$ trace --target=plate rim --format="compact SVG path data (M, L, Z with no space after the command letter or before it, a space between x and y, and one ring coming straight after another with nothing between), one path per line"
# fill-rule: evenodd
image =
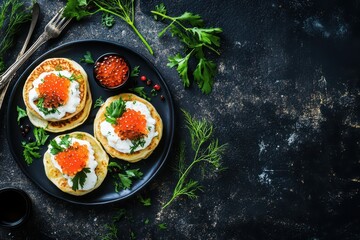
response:
M159 77L164 84L163 88L165 89L169 97L165 100L169 102L170 110L170 126L169 133L170 137L168 149L164 153L164 158L154 171L143 183L143 184L136 189L130 192L128 195L117 198L95 202L84 202L73 200L51 193L43 186L33 179L28 170L26 170L24 165L21 165L15 154L14 147L10 143L10 139L11 131L9 127L6 127L6 140L12 156L14 160L26 176L34 184L47 194L58 199L75 204L82 205L102 205L122 201L130 198L149 184L150 181L157 175L164 165L168 158L173 147L175 131L175 107L169 87L167 85L165 80L162 75L153 63L146 57L142 54L128 47L111 40L93 39L83 39L81 40L76 40L67 42L59 45L45 52L32 61L32 63L25 68L18 76L10 91L9 91L4 95L7 100L5 115L5 124L8 124L10 120L10 115L8 112L14 99L15 91L18 89L21 79L23 79L25 73L36 67L35 65L40 59L44 58L48 55L65 48L65 49L70 46L85 43L95 43L108 44L125 49L142 58Z

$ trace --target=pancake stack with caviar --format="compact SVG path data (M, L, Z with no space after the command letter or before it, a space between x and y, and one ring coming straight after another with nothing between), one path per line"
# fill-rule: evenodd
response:
M162 137L163 127L162 119L152 104L144 99L129 93L124 93L108 98L99 110L95 118L94 125L94 134L103 146L106 152L108 152L112 157L124 160L130 162L136 162L148 158L158 145Z
M74 132L72 133L58 136L51 140L47 150L44 155L43 162L46 175L59 189L66 193L79 196L89 193L99 187L104 180L107 174L107 169L109 158L99 142L92 136L84 132Z
M28 116L34 126L41 127L50 132L61 132L72 129L82 124L87 118L91 109L92 101L87 74L79 64L72 60L65 58L51 58L44 61L35 68L28 77L23 88L23 99L25 103Z

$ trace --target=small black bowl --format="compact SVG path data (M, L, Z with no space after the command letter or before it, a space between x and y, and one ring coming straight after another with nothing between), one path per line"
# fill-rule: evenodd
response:
M106 53L98 58L95 63L94 66L93 71L93 75L95 80L98 85L106 90L113 91L119 90L128 87L129 80L130 78L131 69L130 65L126 59L124 57L117 53ZM111 60L112 61L117 61L121 62L119 64L123 66L124 65L124 63L127 68L127 72L122 73L115 73L116 70L122 71L124 70L118 69L114 70L110 73L117 77L118 75L119 74L123 74L123 79L115 79L114 77L110 79L110 81L114 80L119 82L120 83L113 86L109 86L104 83L104 79L99 79L98 76L97 72L105 70L106 69L100 69L101 65L101 63L108 64L112 64Z
M22 226L28 219L30 215L32 206L30 198L27 193L20 189L11 187L0 189L0 227L9 229L18 228Z

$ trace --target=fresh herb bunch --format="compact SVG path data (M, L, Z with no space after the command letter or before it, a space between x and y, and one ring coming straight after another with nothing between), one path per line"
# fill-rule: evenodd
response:
M126 22L130 26L140 39L146 47L151 54L153 54L153 50L149 44L139 31L135 25L135 8L134 4L135 0L110 0L106 1L98 0L68 0L63 14L67 17L75 18L78 20L85 17L90 16L99 12L116 16L120 18ZM91 11L88 9L94 9Z
M105 118L106 116L106 121L112 124L116 124L116 119L122 116L126 108L126 102L121 99L123 98L119 98L118 100L111 102L110 106L107 106L106 109Z
M129 169L128 170L126 166L121 166L116 162L110 162L108 166L108 169L111 174L112 172L112 175L114 179L115 191L118 192L121 190L131 188L133 181L133 180L140 179L143 175L143 173L139 170L141 169Z
M217 139L213 139L213 125L204 119L200 120L197 120L184 110L182 110L186 121L186 126L190 133L192 150L195 152L192 160L186 168L186 156L184 143L180 149L178 170L179 174L179 179L170 200L162 207L165 208L171 204L174 200L183 195L189 197L190 199L194 199L198 197L197 192L203 190L203 188L197 180L189 178L189 173L196 167L200 165L200 168L204 164L212 166L217 171L221 171L225 169L222 165L221 157L226 148L226 144L220 145Z
M24 3L19 0L4 0L0 6L0 37L1 35L0 42L0 73L6 69L6 65L4 61L4 57L6 53L13 45L16 42L14 38L15 36L21 29L22 24L27 23L31 18L31 14L29 9L25 8Z
M195 69L192 73L193 78L203 93L208 94L212 91L215 76L217 71L217 67L215 63L207 58L207 53L212 52L221 55L218 49L220 46L220 39L219 35L223 30L220 28L208 28L204 27L204 22L200 15L189 12L186 12L179 16L174 17L167 15L167 11L165 6L163 4L155 6L155 10L151 11L154 15L155 19L159 19L165 21L169 21L169 24L157 35L161 37L169 30L173 36L177 37L186 47L185 55L179 53L174 56L169 57L169 62L167 65L172 68L176 67L178 73L185 87L190 87L190 74L189 63L191 58L196 59L197 63Z
M33 132L35 139L35 141L30 142L26 143L26 141L22 142L23 150L23 155L26 163L29 165L33 162L34 158L40 158L41 156L40 151L40 147L44 145L45 145L46 142L49 136L45 131L43 128L34 128Z

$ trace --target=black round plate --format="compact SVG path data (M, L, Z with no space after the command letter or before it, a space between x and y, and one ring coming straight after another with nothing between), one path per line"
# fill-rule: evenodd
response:
M49 51L41 56L27 68L17 81L10 95L7 111L8 112L6 120L7 128L7 137L11 152L15 160L23 171L32 181L49 194L69 202L87 205L96 204L104 204L124 199L129 197L142 188L152 179L163 165L169 155L174 135L174 108L170 92L164 80L158 71L149 60L132 50L113 42L97 40L85 40L68 43ZM74 196L64 193L56 187L53 183L49 181L45 174L42 158L34 160L32 164L28 165L24 160L23 153L22 141L27 141L27 137L32 135L32 131L26 138L22 136L20 128L17 122L17 106L26 109L22 97L22 92L23 86L28 76L34 68L46 59L54 57L64 57L72 59L82 65L88 75L92 95L93 103L101 96L104 101L109 97L121 93L105 91L96 84L93 77L93 64L79 62L89 50L94 60L107 52L115 52L120 54L126 58L132 67L140 66L140 74L145 75L152 80L152 84L160 84L161 88L156 97L151 95L151 87L140 81L135 78L133 80L138 82L136 86L143 86L144 89L151 98L151 102L157 110L163 121L163 136L158 146L149 158L136 163L131 164L130 168L139 168L144 174L142 179L134 181L130 189L115 192L113 180L109 173L100 187L92 192L83 196ZM98 109L96 108L91 111L89 116L85 123L78 127L65 133L75 131L82 131L87 132L93 135L93 122ZM43 146L40 150L42 156L46 150L47 146ZM22 124L30 124L27 118L22 120ZM57 134L49 133L49 139L54 138ZM123 161L110 158L110 161L117 161L121 163L127 164ZM166 100L161 100L160 95L164 96Z

